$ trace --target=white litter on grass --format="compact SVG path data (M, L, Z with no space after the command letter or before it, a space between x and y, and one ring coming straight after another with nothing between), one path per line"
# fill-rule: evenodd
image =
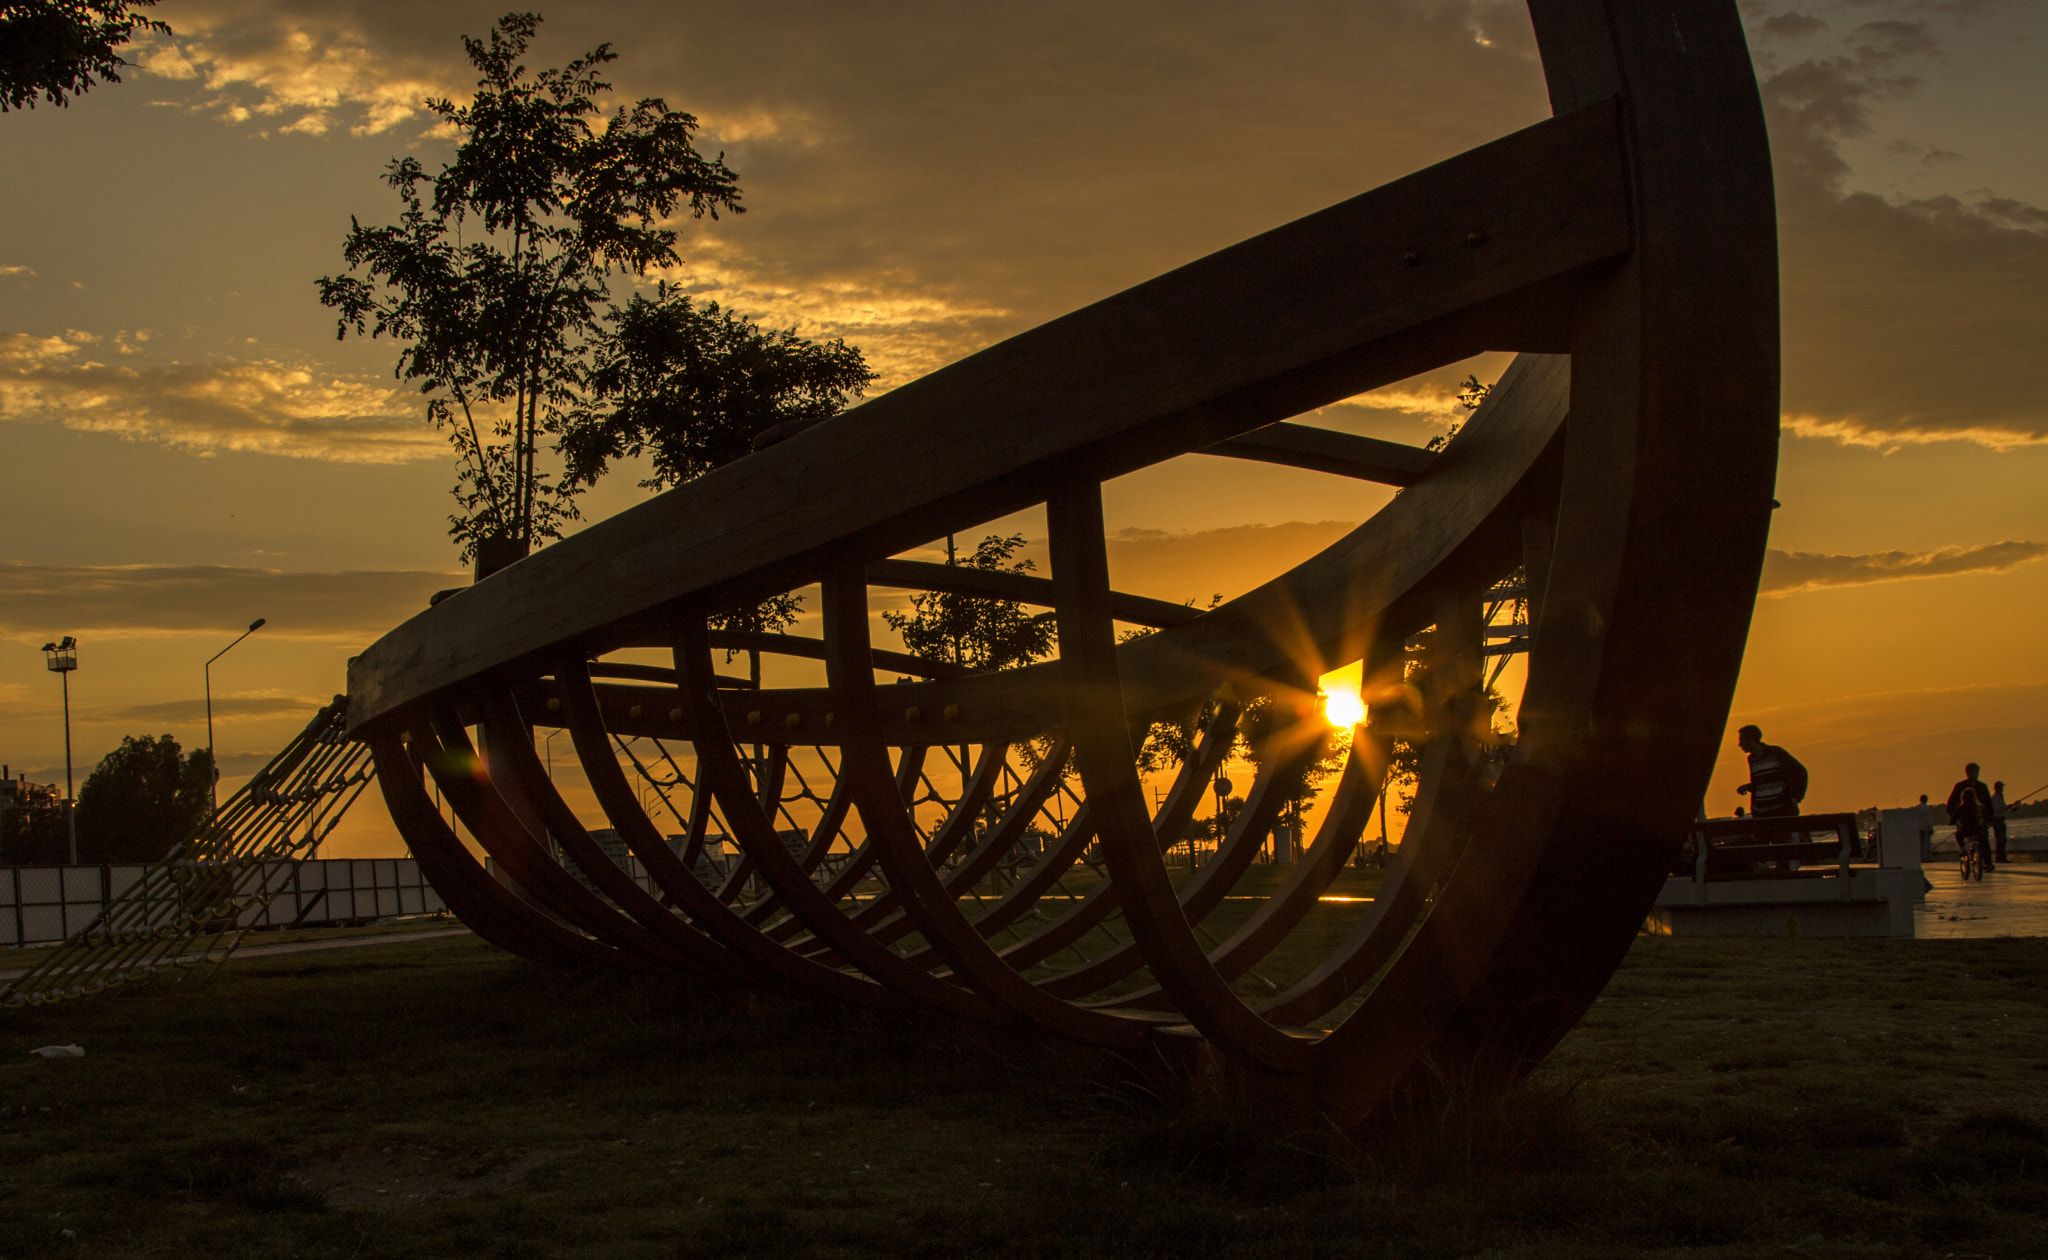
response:
M46 1046L29 1051L29 1053L46 1059L69 1058L83 1058L86 1052L82 1046L75 1044Z

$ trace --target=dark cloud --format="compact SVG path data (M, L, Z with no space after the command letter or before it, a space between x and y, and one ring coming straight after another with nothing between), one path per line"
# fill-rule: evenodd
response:
M301 573L221 566L45 566L0 562L0 635L26 639L60 634L121 636L153 633L238 632L259 615L269 622L260 633L272 637L320 638L366 642L421 609L434 591L464 583L464 575L416 571Z
M1939 52L1940 45L1924 23L1895 20L1885 20L1866 23L1854 29L1845 42L1865 64L1878 64L1906 57L1927 55Z
M2002 572L2048 554L2048 544L2011 541L1975 547L1954 547L1925 552L1896 551L1856 555L1844 555L1774 550L1768 551L1760 589L1762 594L1780 596L1820 589L1981 572Z
M532 62L556 63L605 39L620 45L612 73L625 95L658 94L703 118L705 147L724 150L743 176L750 213L689 231L679 284L753 314L857 342L894 385L987 343L1254 233L1527 124L1547 112L1524 11L1514 4L1300 0L1256 7L1216 0L966 6L923 0L874 7L800 0L769 6L631 2L552 14ZM1873 445L1966 438L1994 446L2048 440L2048 357L2038 353L2048 281L2048 212L1996 192L1904 200L1853 190L1843 145L1871 134L1878 109L1911 96L1957 26L1995 12L1996 3L1895 0L1822 3L1745 6L1755 35L1778 177L1786 351L1784 405L1792 432ZM194 99L260 130L385 129L395 149L416 142L427 119L405 103L428 90L460 92L472 80L455 35L482 33L499 14L496 4L417 5L385 0L197 0L184 7L179 57L158 69L204 87ZM1933 137L1924 160L1940 163L1960 138ZM323 441L324 412L305 423Z
M212 701L212 717L216 724L294 716L311 717L329 698L278 696L215 696ZM206 700L199 698L135 705L91 712L84 717L89 721L130 723L147 726L164 725L185 725L202 722L207 718Z
M1936 31L1925 22L1885 19L1859 25L1833 53L1770 68L1762 84L1778 177L1785 332L1784 408L1792 431L1870 446L1964 438L1996 447L2048 440L2048 358L2038 350L2044 327L2042 294L2048 291L2048 211L1996 194L1904 200L1850 190L1841 144L1870 134L1876 109L1917 89L1917 68L1941 51ZM1971 16L1959 10L1921 6L1905 9L1945 17ZM1937 148L1925 160L1951 155Z
M1106 539L1111 576L1118 588L1158 598L1206 606L1214 594L1232 598L1275 577L1312 556L1354 529L1357 522L1332 521L1310 522L1297 521L1271 525L1258 524L1185 532L1127 528Z
M751 313L857 341L895 384L989 342L1265 229L1538 120L1548 111L1520 4L1300 0L1256 8L1221 0L963 6L932 0L859 7L811 0L765 6L640 2L550 13L530 64L557 63L606 39L622 54L609 71L624 95L656 94L702 118L704 147L723 150L741 174L751 212L690 233L678 282ZM413 85L432 81L459 96L473 80L455 35L484 33L499 6L198 0L172 72L207 85L206 108L246 110L245 127L282 130L369 126ZM413 140L427 119L387 124L395 145Z
M1232 598L1271 579L1330 545L1357 526L1356 521L1328 521L1246 525L1189 531L1125 528L1106 537L1111 582L1117 590L1170 601L1206 606L1214 594ZM1015 557L1032 562L1040 576L1050 573L1047 541L1030 537ZM907 558L944 561L943 543L925 550L905 553ZM883 607L884 591L877 589L874 607ZM958 540L967 547L978 541L978 537Z
M1802 13L1786 13L1767 17L1757 24L1757 32L1768 39L1799 39L1823 33L1828 29L1828 24L1820 19Z
M218 763L224 781L250 775L275 759L277 752L223 752L218 752Z

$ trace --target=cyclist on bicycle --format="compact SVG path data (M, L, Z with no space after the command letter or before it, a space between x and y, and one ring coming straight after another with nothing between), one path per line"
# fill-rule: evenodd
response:
M1971 846L1977 846L1982 869L1988 872L1995 869L1991 860L1987 841L1992 805L1989 789L1979 778L1979 765L1970 762L1965 769L1965 778L1955 784L1948 798L1947 809L1949 820L1955 825L1959 856L1967 864Z

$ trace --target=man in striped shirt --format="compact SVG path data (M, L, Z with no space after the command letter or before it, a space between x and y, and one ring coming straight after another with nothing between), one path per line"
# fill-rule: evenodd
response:
M1808 787L1808 772L1800 762L1784 749L1762 742L1760 727L1746 724L1738 730L1738 745L1748 756L1750 781L1738 787L1738 793L1751 797L1753 815L1759 817L1791 816L1797 814Z

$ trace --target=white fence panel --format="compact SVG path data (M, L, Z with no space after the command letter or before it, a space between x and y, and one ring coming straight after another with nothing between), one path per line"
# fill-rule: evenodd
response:
M51 942L64 939L62 906L57 905L22 906L21 914L23 943Z
M55 903L61 901L61 867L20 868L20 895L23 903Z
M239 920L242 927L280 927L442 912L446 906L412 859L342 859L270 863L242 879L242 893L249 897L270 892L269 904L248 907ZM0 947L56 943L88 925L101 911L106 895L118 896L138 883L146 868L125 863L118 866L44 867L0 867ZM176 922L182 907L169 895L149 903L140 919L151 928Z

